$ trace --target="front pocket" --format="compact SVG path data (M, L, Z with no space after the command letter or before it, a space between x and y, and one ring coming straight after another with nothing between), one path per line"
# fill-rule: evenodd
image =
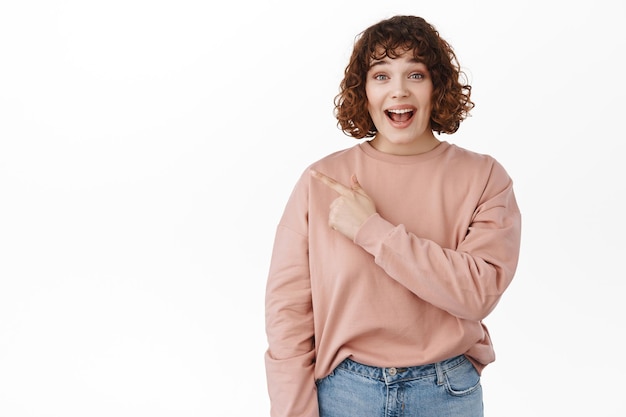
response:
M481 385L480 376L469 360L466 359L455 367L444 371L446 389L451 395L458 396L465 396L473 393L477 390L481 389Z

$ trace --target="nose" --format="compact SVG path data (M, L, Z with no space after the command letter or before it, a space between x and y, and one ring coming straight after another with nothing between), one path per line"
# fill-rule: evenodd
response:
M401 78L396 78L394 81L392 89L392 97L395 98L408 97L409 93L405 80Z

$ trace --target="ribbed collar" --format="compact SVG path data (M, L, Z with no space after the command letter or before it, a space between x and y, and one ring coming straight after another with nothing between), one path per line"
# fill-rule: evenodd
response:
M362 151L372 158L385 162L396 164L410 164L423 162L439 156L452 146L446 141L441 141L441 143L431 150L424 153L413 155L395 155L382 152L374 148L369 141L364 141L358 145Z

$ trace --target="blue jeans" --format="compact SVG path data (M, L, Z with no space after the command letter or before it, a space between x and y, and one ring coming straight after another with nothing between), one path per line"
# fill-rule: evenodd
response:
M346 359L326 377L316 381L317 386L320 417L393 417L398 416L409 417L483 417L482 391L479 374L471 363L463 354L434 364L402 368L381 368L368 366Z

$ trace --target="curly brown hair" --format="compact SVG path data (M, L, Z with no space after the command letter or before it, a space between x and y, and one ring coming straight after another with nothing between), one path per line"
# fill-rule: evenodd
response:
M471 87L466 81L466 76L462 71L452 47L441 37L436 29L422 18L415 16L395 16L372 25L357 36L352 54L344 73L344 77L340 85L340 93L334 98L335 114L339 126L345 134L358 139L375 136L377 130L368 112L365 85L366 78L372 58L378 60L386 57L395 58L407 51L413 51L414 57L426 65L430 73L433 84L431 127L434 132L451 134L457 131L461 121L467 117L474 104L470 99Z

